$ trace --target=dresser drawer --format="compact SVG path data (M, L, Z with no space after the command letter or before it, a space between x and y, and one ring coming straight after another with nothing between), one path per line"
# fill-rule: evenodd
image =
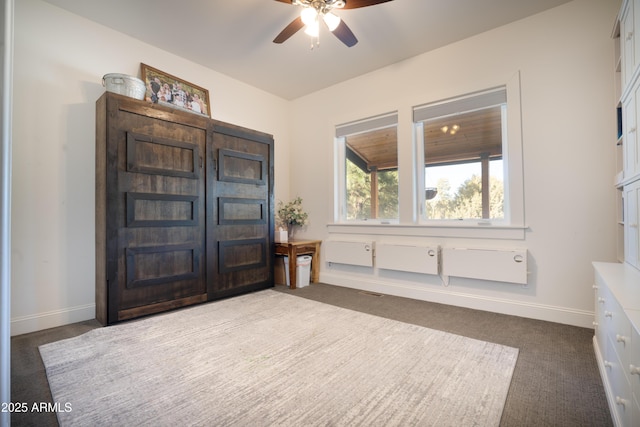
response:
M618 427L625 427L629 426L640 427L640 365L640 271L625 263L594 263L596 288L595 312L595 337L598 362L601 367L602 378L614 424Z
M606 289L604 285L600 286L596 284L594 287L595 291L595 309L594 332L599 351L603 359L606 359L607 339L607 330L605 326L606 325L604 316L606 297Z
M626 367L628 370L629 375L628 375L632 390L637 400L640 400L640 335L636 329L632 328L631 340L630 363ZM640 425L640 418L638 418L635 425Z
M610 293L605 287L601 293L604 300L603 306L604 306L602 323L603 327L607 332L609 338L614 345L613 346L623 365L628 367L631 362L631 355L632 351L631 346L631 324L619 303Z
M608 381L611 387L612 397L614 405L611 410L615 412L615 416L618 420L620 426L632 426L632 420L635 402L631 391L631 387L628 381L628 376L626 373L626 369L615 352L614 344L610 338L607 342L609 347L608 351L609 355L605 362L605 366Z

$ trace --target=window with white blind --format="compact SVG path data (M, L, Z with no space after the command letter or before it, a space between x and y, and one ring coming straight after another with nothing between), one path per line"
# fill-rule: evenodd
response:
M398 194L399 187L398 176L397 132L397 112L383 115L337 126L336 131L337 152L339 157L338 166L337 216L339 221L397 222L399 217Z
M414 108L413 114L417 138L423 150L419 157L424 158L424 208L421 213L423 218L429 220L501 220L505 218L504 192L505 166L503 145L506 145L506 133L504 129L507 119L507 109L506 88L501 88L489 91Z
M522 239L525 231L522 159L522 142L519 73L504 85L408 108L413 117L405 122L398 122L398 111L336 126L335 132L336 152L335 230L362 232L368 223L377 228L374 233L454 237ZM402 135L410 135L413 126L413 140L398 142L398 128ZM414 164L412 171L398 169L403 164Z
M419 222L436 227L524 227L522 153L519 76L503 86L422 105L413 108L413 118L416 144L417 200Z

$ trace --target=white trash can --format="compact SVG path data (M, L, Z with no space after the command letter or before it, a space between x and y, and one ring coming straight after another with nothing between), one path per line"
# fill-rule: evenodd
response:
M297 256L296 284L296 288L300 288L308 286L310 283L310 279L311 263L312 257L307 255ZM289 257L285 255L284 259L285 265L286 285L290 287L289 261Z

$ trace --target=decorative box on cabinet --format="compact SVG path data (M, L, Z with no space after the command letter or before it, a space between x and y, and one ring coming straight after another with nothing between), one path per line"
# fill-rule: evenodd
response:
M219 122L203 116L141 101L107 92L96 102L96 319L103 325L232 295L273 286L273 196L273 141L270 135Z
M594 343L596 357L615 426L640 426L640 347L640 272L625 263L596 263L594 264L595 276L595 309L596 313Z

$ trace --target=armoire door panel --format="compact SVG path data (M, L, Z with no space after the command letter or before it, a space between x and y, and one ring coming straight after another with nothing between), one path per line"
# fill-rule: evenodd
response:
M240 270L262 268L267 265L267 246L263 239L244 239L232 241L219 241L219 269L220 273L227 273Z
M174 123L163 123L144 116L122 112L120 122L126 132L126 138L118 142L126 145L126 164L120 174L124 178L118 188L124 197L120 198L124 205L124 216L127 220L120 230L120 243L117 256L125 259L125 268L122 272L119 291L120 307L124 309L206 293L206 272L199 256L204 250L204 180L197 179L204 173L200 169L199 156L205 149L207 131ZM171 228L171 233L159 232Z
M273 149L272 139L258 132L253 133L239 128L214 126L212 149L210 153L210 166L213 170L207 181L207 195L214 198L209 203L207 239L208 259L214 258L218 262L208 264L208 293L210 299L226 296L252 289L272 286L273 250L271 243L272 239L273 217L272 197L273 185L272 169Z
M126 288L129 289L144 286L160 285L183 280L193 280L198 278L200 259L200 249L192 245L168 245L133 248L126 248L126 273L127 277Z
M109 282L109 309L106 323L112 323L134 315L138 316L155 312L162 306L178 307L194 299L206 300L205 233L205 190L204 167L200 159L205 152L207 136L206 120L200 128L181 123L179 114L170 120L158 120L152 117L119 108L121 98L116 97L108 115L107 160L106 188L109 211L105 217L108 240L106 251L107 265L117 266Z
M127 171L132 172L147 173L152 174L183 177L194 179L199 178L200 164L200 148L196 145L162 137L127 132Z
M234 182L241 183L261 185L265 185L267 169L266 159L262 155L249 154L233 150L224 149L220 149L218 153L218 181Z
M199 214L199 200L197 196L179 195L167 194L127 192L126 199L127 227L157 227L198 226Z
M256 199L232 197L222 197L218 199L218 225L265 224L267 220L266 203L265 199Z

